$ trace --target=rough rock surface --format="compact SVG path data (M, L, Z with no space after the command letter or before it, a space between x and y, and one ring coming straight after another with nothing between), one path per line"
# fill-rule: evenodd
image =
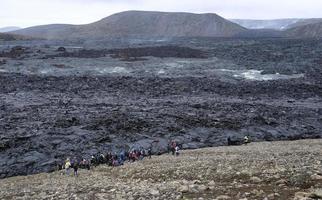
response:
M199 59L193 58L160 58L149 56L143 61L129 62L109 57L97 58L74 58L74 57L43 59L47 55L58 54L57 47L38 46L6 47L0 46L8 57L5 64L0 66L0 178L51 171L55 168L55 163L64 159L68 156L89 156L98 152L117 151L122 148L126 149L143 147L147 148L152 147L153 153L158 154L166 152L169 140L175 139L182 148L187 149L227 145L227 137L240 142L245 135L249 135L252 141L293 140L309 138L320 138L322 133L322 106L321 102L322 90L321 56L322 44L320 40L212 40L189 39L172 41L175 44L191 44L192 48L207 52L208 58ZM79 51L66 46L68 52Z
M207 58L206 53L200 50L186 47L170 46L158 46L156 47L149 47L118 49L112 49L106 50L108 49L97 50L93 49L91 50L83 49L76 51L71 52L67 52L66 50L62 53L55 54L46 56L46 58L68 57L81 58L98 58L103 57L110 56L114 58L119 58L124 59L121 61L131 61L131 58L136 59L136 61L143 60L135 58L142 57L154 57L165 58L169 57L180 58Z

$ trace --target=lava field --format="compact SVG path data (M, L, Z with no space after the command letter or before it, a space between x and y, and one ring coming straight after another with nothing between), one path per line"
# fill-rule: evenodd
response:
M42 41L35 45L7 44L0 47L0 178L52 171L57 163L69 156L78 156L89 157L94 153L136 148L152 148L154 154L166 153L169 140L176 140L182 148L187 149L227 145L228 136L237 141L248 135L254 141L292 140L322 137L322 40L262 39L201 39L193 38L167 41L161 44L136 45L126 48L115 46L111 48L77 48L66 45L49 45Z

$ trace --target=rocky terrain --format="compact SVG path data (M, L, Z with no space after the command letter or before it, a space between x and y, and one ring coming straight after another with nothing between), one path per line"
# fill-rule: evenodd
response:
M255 141L292 140L311 138L320 138L322 134L322 89L321 84L322 44L321 40L247 39L182 38L175 40L167 40L160 42L137 43L129 48L114 47L106 49L87 49L77 46L66 46L60 48L43 43L15 47L14 41L0 47L0 178L53 171L56 163L64 160L68 156L81 156L87 158L98 152L117 151L121 149L146 148L152 147L153 154L160 154L166 152L169 140L175 139L184 149L191 149L226 145L228 136L238 142L247 134Z
M58 39L62 40L71 39L90 39L118 37L127 38L158 37L230 37L246 29L215 14L203 14L181 13L153 12L143 11L127 11L112 15L97 22L91 24L81 25L71 25L61 24L40 26L32 27L16 31L14 33L35 37L49 39Z
M78 177L64 175L62 171L47 174L43 173L38 175L14 177L0 180L0 198L4 200L15 199L123 199L207 199L225 200L232 199L246 200L259 199L286 200L290 199L299 200L322 199L322 175L321 162L322 156L321 152L322 140L303 140L290 142L272 142L252 143L246 146L208 148L196 150L182 151L180 157L174 157L170 155L154 156L135 163L127 163L121 167L113 168L102 165L89 171L81 170Z

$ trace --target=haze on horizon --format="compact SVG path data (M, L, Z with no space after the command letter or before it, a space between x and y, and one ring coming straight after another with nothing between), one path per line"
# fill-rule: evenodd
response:
M1 9L0 16L0 27L11 26L28 27L38 25L59 23L74 24L84 24L94 22L115 13L130 10L160 11L173 12L211 13L215 13L223 17L230 19L268 19L291 18L322 18L322 1L312 0L272 0L268 1L248 0L201 0L197 1L193 0L165 0L158 2L151 0L54 0L0 0Z

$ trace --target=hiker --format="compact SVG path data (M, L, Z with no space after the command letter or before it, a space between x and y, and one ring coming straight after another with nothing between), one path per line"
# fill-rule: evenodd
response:
M65 163L65 167L66 173L68 176L70 171L71 165L71 163L69 158L67 158Z
M136 160L139 160L141 156L141 153L138 149L136 152Z
M178 156L179 156L179 146L176 146L175 149L175 155Z
M115 167L119 166L119 162L118 157L117 155L114 155L112 159L112 166Z
M125 161L125 152L123 151L122 150L118 157L118 163L119 165L123 165Z
M126 154L124 150L122 150L119 155L119 161L120 159L121 163L125 163L124 162L126 159L126 155L124 154Z
M105 157L106 159L106 164L109 166L113 165L112 164L112 153L110 152L108 152Z
M249 139L249 138L250 137L246 136L244 138L244 143L246 146L249 142L250 144Z
M171 147L172 155L175 155L175 151L176 147L177 146L175 141L172 141L171 143Z
M231 146L232 144L232 142L230 137L230 135L227 139L228 146Z
M131 150L128 154L128 162L131 162L132 158L132 152Z
M171 143L169 139L167 147L167 153L170 154L171 150L172 152Z
M63 167L64 163L60 161L56 161L56 170L58 171L62 170L64 166Z
M125 151L124 154L124 162L128 159L129 161L129 151Z
M145 152L143 148L142 148L140 152L140 154L139 159L142 160L143 160L145 156Z
M76 176L78 176L78 172L79 164L77 160L76 159L73 163L72 168L73 166L74 172L74 176L78 177Z
M89 169L90 171L91 167L90 161L85 159L85 166L88 171Z
M147 154L150 160L152 157L152 150L153 149L149 148Z
M135 149L132 153L132 161L134 162L138 160L139 152L136 150Z
M104 154L100 154L99 157L99 164L104 164L106 160Z
M93 166L95 166L95 164L96 164L94 155L92 155L90 161Z
M91 170L90 169L90 165L88 161L84 158L83 158L81 162L79 167L83 169Z
M177 145L176 141L172 141L171 147L172 155L175 155Z

